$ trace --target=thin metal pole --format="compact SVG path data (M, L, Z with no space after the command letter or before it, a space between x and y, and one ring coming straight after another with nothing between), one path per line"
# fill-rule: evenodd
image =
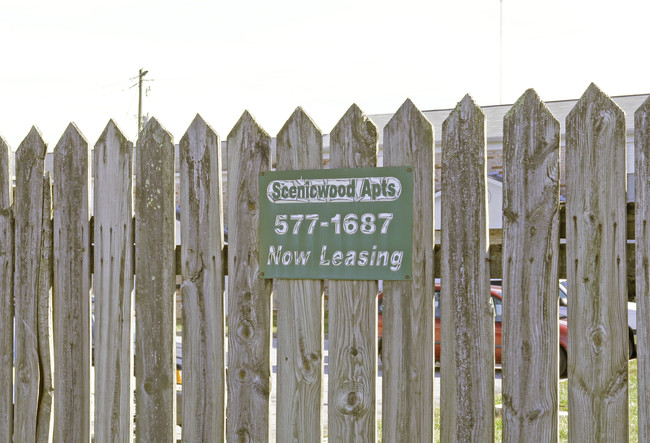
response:
M143 84L143 78L149 71L145 71L141 68L139 71L138 82L139 92L138 115L138 136L143 128L142 112L143 90L142 86Z
M503 0L500 0L500 21L499 25L500 29L499 30L499 103L503 104L502 96L503 84Z

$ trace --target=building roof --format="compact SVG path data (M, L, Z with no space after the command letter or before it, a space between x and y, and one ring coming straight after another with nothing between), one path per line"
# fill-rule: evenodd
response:
M486 115L486 135L488 142L502 141L503 136L503 121L505 114L513 107L513 104L480 107ZM611 97L614 101L626 114L626 128L628 133L634 131L634 112L649 98L650 94L632 95ZM564 138L566 117L579 100L574 100L550 101L545 103L551 112L560 122L560 132ZM442 124L449 115L453 109L421 111L434 127L436 147L441 145ZM377 126L380 146L383 146L383 130L394 114L377 114L368 116Z

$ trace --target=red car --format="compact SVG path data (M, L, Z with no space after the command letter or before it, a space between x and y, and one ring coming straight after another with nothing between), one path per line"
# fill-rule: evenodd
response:
M491 296L494 307L495 317L495 363L501 365L502 335L502 291L500 286L491 286ZM568 345L567 330L567 322L563 319L559 320L560 335L559 340L560 344L559 365L559 371L561 376L565 376L567 367L567 349ZM436 283L435 290L435 361L440 362L440 285ZM378 346L380 356L382 347L383 323L383 306L382 293L379 294L378 307L379 312L378 319L378 327L379 341Z

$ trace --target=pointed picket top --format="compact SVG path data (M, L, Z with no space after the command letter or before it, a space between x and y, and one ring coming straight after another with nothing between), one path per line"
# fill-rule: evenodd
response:
M70 123L64 132L54 149L54 160L56 164L56 158L63 155L64 156L70 155L71 148L77 152L84 149L87 153L88 147L88 143L78 128L74 123Z
M407 98L387 124L387 127L394 127L404 123L413 119L415 119L415 124L426 128L427 124L431 125L429 121L419 109L415 106L411 100Z
M301 106L298 106L280 130L279 133L285 131L287 127L293 124L298 124L307 123L312 126L320 132L322 132L312 119Z
M463 98L450 113L448 117L443 123L443 132L445 131L445 127L453 123L456 126L470 121L468 120L485 121L485 115L469 94L466 94Z
M456 106L442 124L442 170L443 182L445 175L456 174L457 165L449 168L448 161L459 161L463 162L472 161L484 162L486 143L486 116L468 93ZM452 160L459 156L459 160ZM479 157L471 160L473 156Z
M545 106L541 99L537 93L533 88L528 88L519 98L507 113L504 117L504 119L513 118L512 116L516 115L518 113L523 113L525 108L534 109L540 105Z
M384 128L384 166L400 166L398 158L407 155L417 155L417 148L422 147L427 150L432 147L429 142L434 140L434 129L432 125L424 115L413 103L410 99L406 99ZM392 139L391 134L400 132L405 130L412 135L416 135L423 144L413 142L414 137L408 137L403 134L397 139ZM400 152L395 152L397 148Z
M322 150L323 146L322 133L318 127L307 113L301 107L297 107L290 117L282 127L277 135L277 169L281 170L294 169L317 169L322 167Z
M567 116L567 134L569 131L569 126L574 123L577 117L580 113L598 118L604 118L605 114L601 114L608 111L613 113L613 117L618 122L622 120L623 129L625 129L625 115L623 110L606 94L594 83L591 83L587 89ZM594 112L597 108L601 113ZM590 108L589 112L586 108Z
M375 125L356 104L353 104L339 121L330 134L330 163L333 168L375 167L377 163L378 137L377 129Z
M212 132L214 132L211 127L207 124L200 114L197 113L195 117L190 124L188 128L188 129L184 135L184 137L188 135L189 132L194 131L201 131L212 130Z
M152 142L157 145L161 145L164 143L173 143L173 137L158 121L155 117L150 118L140 134L137 143L137 147Z
M520 162L534 160L537 155L539 162L552 151L559 151L560 123L553 115L534 89L530 88L526 91L515 103L504 117L504 163L507 163L509 158L518 157L510 162L513 167L513 171L522 173L526 168L517 167ZM559 180L559 170L553 169L548 171L552 173L555 180ZM510 145L511 149L506 149L506 145ZM504 182L508 180L504 177Z
M411 99L407 98L390 120L387 124L387 126L394 126L399 124L399 122L407 121L412 119L416 119L416 123L424 127L431 124L426 117L414 104Z
M196 161L204 157L206 148L209 148L209 140L217 143L218 135L211 126L207 124L198 112L180 141L180 154L182 159L186 150L193 160L191 161ZM220 149L219 145L216 149ZM218 161L215 157L214 161Z
M95 150L100 146L116 146L120 148L120 153L124 150L128 149L128 152L122 152L126 154L130 154L132 147L132 145L113 119L110 119L99 138L95 144Z
M41 132L33 125L27 136L23 139L16 152L16 162L25 157L30 153L44 160L47 149L47 145L44 141Z
M253 127L260 131L263 136L271 138L270 136L257 122L251 113L247 110L245 110L240 118L229 133L228 138L230 138L236 134L240 131L242 127Z

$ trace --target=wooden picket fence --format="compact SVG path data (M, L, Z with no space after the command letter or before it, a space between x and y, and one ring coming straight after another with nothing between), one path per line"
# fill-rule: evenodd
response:
M170 134L151 118L134 148L111 120L92 151L78 129L71 124L55 148L53 177L43 175L46 144L34 128L16 150L15 194L12 188L9 147L0 137L0 328L0 441L90 441L91 291L94 297L94 441L175 441L176 412L175 343L175 291L176 287L174 142ZM198 115L180 141L181 268L183 301L183 442L261 442L270 440L273 294L277 299L277 441L377 442L377 281L329 281L328 392L324 392L324 281L311 280L265 280L259 278L258 175L271 169L271 138L246 111L228 136L222 159L220 138ZM433 276L434 238L434 128L408 99L384 129L383 165L414 167L412 279L383 284L382 439L388 442L429 442L434 440L434 277L442 280L441 441L494 441L494 365L493 314L489 299L489 266L486 191L486 118L467 95L450 114L442 129L442 275ZM566 119L566 232L569 294L569 438L573 441L628 441L628 379L626 308L626 207L625 116L610 98L592 84ZM560 126L534 91L528 90L504 119L503 371L503 441L556 441L558 437L558 292ZM636 214L638 327L639 441L650 440L650 364L648 314L650 240L645 228L650 215L650 101L636 111ZM330 133L330 168L376 167L379 135L371 121L354 104ZM300 107L277 134L277 169L315 169L323 166L323 134ZM228 255L224 254L223 162L227 162ZM226 313L224 278L226 266L230 277Z

